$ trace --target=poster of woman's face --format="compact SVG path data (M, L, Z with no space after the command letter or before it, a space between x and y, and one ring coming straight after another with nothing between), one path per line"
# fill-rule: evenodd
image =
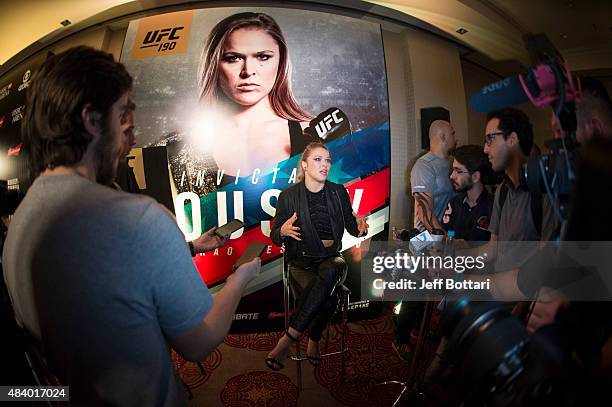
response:
M304 148L310 141L323 141L329 149L332 161L327 180L346 185L356 213L369 214L370 231L368 238L382 232L388 220L390 145L387 85L380 25L355 18L321 12L283 8L247 8L226 7L183 11L149 17L130 22L120 59L134 77L133 99L137 107L135 115L136 138L138 147L166 146L177 221L187 240L192 240L208 229L238 218L245 222L244 228L234 233L225 247L194 258L206 283L213 286L225 280L234 262L252 241L262 241L270 244L262 258L265 270L273 268L282 251L271 243L269 235L277 198L281 191L297 182L297 164ZM343 249L349 249L361 242L345 235Z

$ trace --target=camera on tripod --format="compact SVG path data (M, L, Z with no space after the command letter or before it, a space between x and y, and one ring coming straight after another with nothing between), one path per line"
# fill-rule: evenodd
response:
M541 34L525 36L525 44L533 60L543 62L530 68L526 76L519 75L525 93L534 106L539 108L552 107L561 132L560 137L544 141L549 153L539 156L529 157L520 174L520 181L531 192L548 195L557 216L561 222L567 221L570 194L575 190L575 172L574 161L578 145L576 141L577 120L575 110L575 103L580 97L580 82L572 76L567 64L545 35Z
M530 157L521 172L521 183L534 193L546 193L559 220L563 223L567 218L569 197L575 186L574 158L577 148L575 103L580 97L580 83L572 75L566 62L547 37L543 34L529 34L524 37L525 46L534 64L528 69L527 73L507 78L486 86L470 97L470 105L476 112L488 112L523 103L528 102L539 108L552 107L561 129L561 138L546 141L545 144L550 153L537 157Z
M546 141L545 145L550 152L544 155L534 157L530 157L524 165L522 170L519 174L521 184L525 185L530 192L542 194L548 194L558 211L558 215L562 221L567 219L569 207L569 198L575 188L575 182L574 161L577 150L577 143L573 140L552 139Z
M464 296L449 303L441 318L443 336L448 338L455 365L461 369L461 388L469 389L465 397L465 406L559 406L576 405L581 381L581 368L573 359L562 341L563 335L558 331L564 328L558 325L552 325L529 335L524 325L517 317L512 315L507 304L489 301L483 302L475 302Z
M537 405L554 406L578 405L576 400L584 396L579 394L584 387L585 369L573 358L574 349L568 338L572 337L571 324L554 323L543 327L532 334L528 332L523 321L512 314L507 304L490 301L478 302L464 296L450 301L441 321L444 336L448 338L455 365L462 371L461 377L465 382L462 388L469 389L464 398L466 405L509 406ZM561 131L560 137L545 142L548 152L543 155L528 158L519 174L521 184L533 194L546 194L553 210L560 223L560 239L564 238L565 223L569 217L570 199L576 188L575 161L580 151L576 138L577 123L575 103L581 96L580 83L572 75L566 63L545 35L525 35L525 45L534 64L526 73L487 86L471 97L470 102L475 111L490 112L529 101L538 108L552 107Z

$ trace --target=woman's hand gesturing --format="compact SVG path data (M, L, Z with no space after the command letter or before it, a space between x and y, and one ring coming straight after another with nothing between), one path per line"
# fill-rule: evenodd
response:
M365 215L359 215L354 212L353 211L353 215L356 219L358 229L359 233L359 237L366 235L367 235L369 226L367 222L367 216Z
M281 236L294 238L294 240L301 241L300 234L300 228L293 224L298 220L296 212L281 226L280 232Z

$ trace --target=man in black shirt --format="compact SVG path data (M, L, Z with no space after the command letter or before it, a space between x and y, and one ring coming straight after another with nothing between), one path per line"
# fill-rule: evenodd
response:
M456 149L454 153L454 160L450 177L453 188L461 193L450 200L442 220L442 224L447 231L454 230L456 239L463 239L473 246L490 240L489 223L493 201L493 197L484 186L483 181L489 179L492 169L487 157L484 153L481 146L473 145L466 145Z
M442 220L442 224L446 231L454 230L456 239L461 239L471 246L476 246L490 241L489 222L493 204L493 195L488 192L483 183L490 179L492 171L488 158L481 146L473 145L466 145L458 148L454 151L454 159L450 176L451 183L455 191L460 193L452 198L448 204ZM436 352L435 356L425 374L423 383L433 383L446 369L449 362L449 347L447 338L442 338Z

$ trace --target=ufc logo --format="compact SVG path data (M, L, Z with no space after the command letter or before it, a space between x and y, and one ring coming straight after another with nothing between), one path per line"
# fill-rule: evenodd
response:
M181 37L175 34L184 28L182 25L181 27L165 28L160 30L150 31L146 34L142 44L144 44L139 48L146 48L156 46L166 37L168 37L168 41L175 41ZM149 45L143 45L145 44L151 44Z
M319 137L324 139L327 131L331 130L332 126L332 123L338 124L342 122L344 119L337 116L339 109L336 109L335 111L328 115L323 118L320 122L316 124L315 128Z

